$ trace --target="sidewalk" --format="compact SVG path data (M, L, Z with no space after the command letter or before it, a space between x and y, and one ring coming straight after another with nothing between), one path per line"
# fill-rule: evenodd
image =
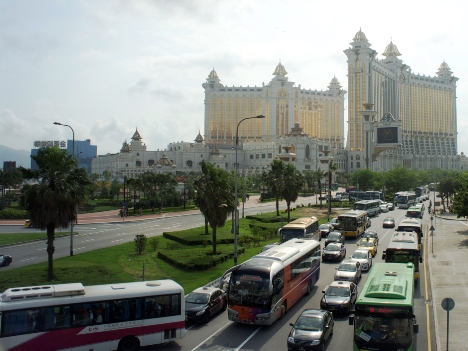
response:
M449 312L449 351L468 351L468 338L466 328L468 317L468 244L468 221L461 219L457 219L455 214L446 214L436 217L433 223L434 229L434 237L428 231L426 247L431 287L432 297L428 303L432 305L434 316L437 351L447 351L447 312L441 308L441 303L444 298L451 297L455 302L455 308Z

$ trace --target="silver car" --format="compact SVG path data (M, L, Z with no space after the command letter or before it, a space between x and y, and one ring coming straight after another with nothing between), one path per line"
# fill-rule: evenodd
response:
M336 268L336 272L334 278L335 281L349 281L357 284L361 277L362 272L360 263L356 261L351 260L347 260L342 262L338 268Z
M369 271L372 266L372 256L369 250L360 249L356 250L355 250L353 254L350 258L352 260L360 263L362 271Z

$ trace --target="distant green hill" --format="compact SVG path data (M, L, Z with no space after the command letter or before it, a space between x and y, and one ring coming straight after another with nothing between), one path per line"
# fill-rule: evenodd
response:
M17 150L1 145L0 146L0 168L3 168L3 161L16 161L16 167L22 166L26 168L30 168L31 166L30 151L22 150Z

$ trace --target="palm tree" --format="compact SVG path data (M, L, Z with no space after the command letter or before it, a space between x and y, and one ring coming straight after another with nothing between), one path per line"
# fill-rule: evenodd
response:
M302 173L297 170L293 164L287 164L284 169L284 183L285 185L283 189L282 194L287 204L288 218L288 222L290 222L290 206L291 202L295 202L298 197L300 190L303 186L305 179Z
M280 216L279 209L279 199L282 195L283 190L284 186L284 180L283 180L285 165L282 160L274 160L269 171L262 174L262 179L266 185L270 188L272 193L275 197L276 203L276 208L277 216Z
M322 206L322 179L325 175L325 172L319 168L314 172L315 174L315 178L317 182L319 190L319 195L320 205L320 209Z
M67 155L66 150L62 150L57 147L46 147L38 151L37 155L31 156L36 162L39 167L38 171L20 168L25 179L35 180L38 182L31 184L27 184L23 187L20 200L20 204L29 212L30 219L40 230L47 230L48 281L54 279L53 268L53 261L55 232L55 228L67 228L71 222L77 220L77 206L86 201L86 187L91 183L84 168L78 168L73 155Z
M331 205L331 186L332 182L333 174L338 169L338 165L335 163L330 159L329 162L329 169L327 173L328 175L328 217L328 221L330 221Z
M195 203L203 214L206 220L212 229L212 236L213 254L216 254L216 233L218 227L223 227L230 213L235 210L234 197L234 183L232 174L216 167L212 164L202 161L202 174L193 182L197 189L197 193L195 199Z

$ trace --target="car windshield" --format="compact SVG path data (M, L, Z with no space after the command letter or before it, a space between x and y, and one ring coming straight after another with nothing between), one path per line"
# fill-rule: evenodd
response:
M325 294L326 296L330 296L349 297L350 295L350 291L349 287L342 287L334 286L330 286L327 290Z
M204 293L200 293L192 292L185 298L185 302L187 303L202 304L207 304L209 300L210 294Z
M338 271L355 272L356 270L356 265L354 264L341 264L338 269Z
M364 259L368 258L368 253L366 252L354 252L352 256L353 259Z
M294 326L294 328L303 330L314 331L318 331L322 330L322 326L323 322L322 323L322 318L318 317L300 316L298 320L296 322Z
M334 224L338 222L337 219L338 218L333 218L330 223Z
M340 238L340 234L336 233L331 233L328 237L328 239L338 239Z
M327 246L326 249L328 251L340 251L341 247L337 245L336 245L331 244Z
M385 218L384 221L394 222L393 221L395 220L392 218Z
M329 228L329 226L325 224L321 224L323 225L320 225L319 229L328 230Z
M369 241L362 241L359 246L366 247L373 247L373 243Z

